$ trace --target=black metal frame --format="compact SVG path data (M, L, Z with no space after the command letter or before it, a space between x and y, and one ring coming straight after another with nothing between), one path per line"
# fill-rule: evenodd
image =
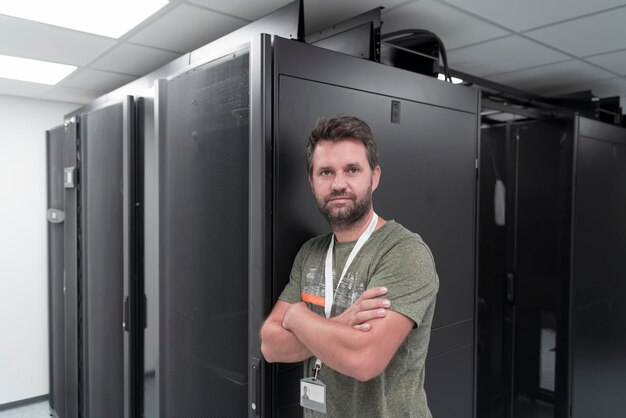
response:
M49 326L49 404L60 416L65 416L65 389L65 323L64 308L65 304L64 287L64 273L63 269L58 270L58 264L63 265L63 240L63 219L55 220L50 219L50 210L56 210L64 214L63 163L63 154L65 134L65 126L60 126L46 132L47 187L47 197L48 219L47 230L48 252L48 304ZM54 188L59 192L60 204L53 202L53 192ZM56 178L53 169L56 165L59 170L59 174ZM61 246L57 241L60 235ZM62 257L54 259L60 253ZM53 158L60 160L53 162Z
M80 178L80 161L78 157L78 124L75 118L70 118L65 125L66 134L64 146L64 168L74 167L75 187L65 189L65 216L64 239L65 289L65 307L66 339L65 343L66 363L66 413L68 418L78 418L82 414L80 387L81 341L79 335L80 298L79 245L78 238L80 231L80 222L78 214L80 195L76 186Z
M270 303L271 282L272 272L268 254L272 244L271 229L272 185L269 180L272 176L271 142L272 138L272 80L271 39L269 35L263 34L253 39L251 43L250 60L250 107L249 210L249 245L248 256L249 274L248 285L249 305L248 336L249 376L248 413L249 418L260 416L271 416L271 401L267 383L271 374L263 359L260 349L261 345L259 331Z

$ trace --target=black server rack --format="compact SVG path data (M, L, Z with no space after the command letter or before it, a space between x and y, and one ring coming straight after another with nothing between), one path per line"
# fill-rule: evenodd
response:
M572 200L572 233L570 299L571 329L570 333L571 397L572 417L601 416L609 418L623 417L626 413L626 388L622 378L626 373L626 329L623 325L626 320L626 260L623 253L626 248L626 216L624 212L626 205L626 129L585 118L575 118L574 123L576 138L574 150L574 185Z
M64 311L65 307L64 260L64 220L63 159L63 150L65 135L65 126L60 126L46 132L47 166L47 193L48 245L48 271L49 333L49 369L50 405L57 411L60 416L65 416L65 319Z
M80 115L80 158L81 226L80 235L81 330L82 402L83 416L89 417L129 415L132 404L124 399L132 393L130 354L132 320L130 310L131 285L136 279L133 269L137 261L133 240L135 236L133 230L138 224L131 215L135 213L136 200L132 186L135 181L135 164L133 158L136 141L134 118L135 110L133 98L127 98L121 102L108 104Z
M426 390L433 415L440 417L473 417L474 299L476 173L478 124L477 119L478 97L477 90L454 87L436 80L307 45L276 39L274 45L274 163L273 277L272 299L276 300L287 280L292 259L303 241L314 235L327 231L328 227L316 208L302 163L304 146L310 130L318 118L348 112L367 121L377 138L382 170L381 183L374 196L376 211L386 218L394 219L423 236L435 255L440 285L426 369ZM292 379L302 372L281 368L278 393L275 409L297 406L297 388ZM400 110L392 118L392 109Z
M619 252L625 248L623 214L618 208L623 203L625 188L623 175L626 165L623 156L626 134L624 129L584 118L577 117L548 121L518 122L482 130L480 234L479 293L481 302L479 306L478 414L486 417L542 415L555 417L622 416L618 400L623 394L609 369L617 373L623 369L624 357L618 348L623 346L626 333L614 323L624 319L624 312L617 307L626 295L620 275L624 266ZM498 179L506 185L506 222L497 226L494 216L495 184Z
M135 416L136 367L137 321L136 305L129 302L135 296L140 269L139 229L141 225L139 179L137 173L139 154L135 122L136 105L131 97L121 101L107 104L68 118L66 126L50 131L49 138L63 142L63 160L61 168L61 186L64 190L63 248L55 242L50 247L50 252L63 253L64 282L60 285L65 297L58 301L59 285L51 265L51 297L55 298L51 320L54 325L51 329L52 356L64 359L65 373L62 380L57 366L60 360L53 361L51 372L52 407L59 417ZM49 194L57 190L57 183L49 185ZM57 393L64 394L64 401L57 400ZM50 255L51 264L59 258ZM49 160L54 160L50 151Z
M159 230L160 253L159 318L159 396L161 416L246 416L248 400L248 254L249 110L248 72L250 55L248 49L242 49L159 84L158 105L164 112L160 119L163 135L160 145Z

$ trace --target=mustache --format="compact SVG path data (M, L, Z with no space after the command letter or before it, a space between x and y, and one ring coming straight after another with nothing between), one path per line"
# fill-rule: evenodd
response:
M325 198L325 203L327 203L332 200L337 198L355 200L356 198L355 194L349 193L341 192L339 193L332 193Z

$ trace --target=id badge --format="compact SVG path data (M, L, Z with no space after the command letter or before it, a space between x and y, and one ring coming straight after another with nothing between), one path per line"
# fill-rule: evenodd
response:
M300 379L300 404L302 407L323 413L326 413L326 385L318 379L310 377L308 378Z

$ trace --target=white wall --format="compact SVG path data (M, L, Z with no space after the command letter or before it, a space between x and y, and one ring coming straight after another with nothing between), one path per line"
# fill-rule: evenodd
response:
M63 123L63 116L81 105L76 104L26 99L0 95L0 405L6 403L48 394L48 321L46 191L46 158L45 131Z

